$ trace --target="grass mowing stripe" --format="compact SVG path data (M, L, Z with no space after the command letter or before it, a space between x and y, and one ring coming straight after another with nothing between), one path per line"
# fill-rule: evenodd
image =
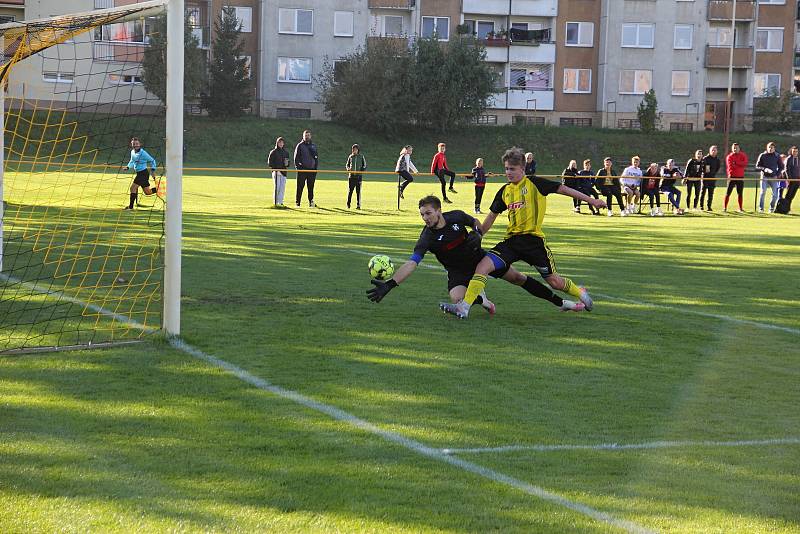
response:
M316 401L297 392L274 385L233 364L205 353L189 345L179 338L173 338L168 341L173 347L230 373L253 386L329 416L336 420L348 423L364 431L382 438L424 456L455 466L493 481L507 485L536 497L567 508L612 526L634 533L653 532L632 522L616 518L610 515L518 479L479 465L444 453L438 449L429 447L419 442L396 433L382 429L377 426L336 407Z
M725 447L761 446L770 445L789 445L800 444L800 438L776 438L770 439L723 441L701 440L669 441L659 441L631 444L608 443L604 444L565 444L543 445L513 445L493 447L473 448L445 448L440 451L445 454L464 454L497 453L523 451L536 451L541 452L583 450L628 450L674 448Z
M653 308L689 313L695 315L753 326L761 328L782 331L796 335L800 335L800 329L767 323L737 318L722 314L715 314L683 307L672 306L607 295L598 293L595 293L596 296L606 299ZM444 270L443 266L430 264L418 264L421 266L434 269ZM350 252L365 255L372 255L372 253L350 249Z
M424 456L444 462L481 476L495 482L507 485L541 499L567 508L596 520L633 533L650 533L651 531L635 523L623 520L523 481L479 465L447 454L394 432L383 430L375 425L333 406L316 401L297 392L276 386L231 363L207 354L189 345L179 338L170 338L169 342L171 346L191 356L229 372L241 380L263 390L329 416L336 420L348 423L358 428ZM41 288L34 283L22 282L27 288L50 295L57 295L74 303L83 305L94 311L143 329L151 329L124 316L98 306L84 302L59 292ZM0 275L5 279L17 283L21 282L6 275Z

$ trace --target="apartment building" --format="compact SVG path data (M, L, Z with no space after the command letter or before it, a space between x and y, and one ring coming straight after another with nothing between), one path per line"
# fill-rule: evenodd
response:
M24 12L25 0L0 0L0 24L8 22L15 22L24 18Z

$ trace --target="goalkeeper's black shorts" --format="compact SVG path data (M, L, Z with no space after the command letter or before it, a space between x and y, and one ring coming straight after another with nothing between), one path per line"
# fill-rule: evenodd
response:
M133 181L137 185L144 187L150 187L150 175L148 169L142 169L144 170L138 171Z
M449 291L458 286L463 286L468 287L475 271L477 264L469 270L461 270L449 269L447 270L448 280L448 291ZM507 266L491 272L489 276L499 279L505 275L510 268Z

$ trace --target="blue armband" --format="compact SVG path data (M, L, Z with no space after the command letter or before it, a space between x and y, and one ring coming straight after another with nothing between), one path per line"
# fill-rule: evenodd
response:
M423 256L417 253L414 253L409 259L417 264L418 264L422 261L423 257Z

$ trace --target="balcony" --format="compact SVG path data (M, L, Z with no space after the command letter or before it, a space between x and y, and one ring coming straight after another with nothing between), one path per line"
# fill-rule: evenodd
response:
M558 13L558 0L463 0L463 13L468 14L494 15L509 16L555 17Z
M405 10L409 11L415 8L416 4L416 0L368 0L368 9L390 9Z
M794 56L793 63L794 68L800 68L800 52L795 52Z
M554 93L552 89L532 89L502 88L499 92L494 94L489 102L489 109L529 110L532 111L552 111L554 108Z
M731 21L733 14L733 0L708 0L707 20L712 21ZM752 0L737 0L736 5L736 21L755 21L756 11L756 2Z
M533 46L526 44L518 44L514 42L509 51L509 62L532 63L555 63L556 51L556 47L555 43L543 43Z
M706 59L705 64L706 68L728 68L730 63L730 47L720 47L707 45L706 52ZM753 51L752 47L735 47L733 57L733 69L753 68Z

